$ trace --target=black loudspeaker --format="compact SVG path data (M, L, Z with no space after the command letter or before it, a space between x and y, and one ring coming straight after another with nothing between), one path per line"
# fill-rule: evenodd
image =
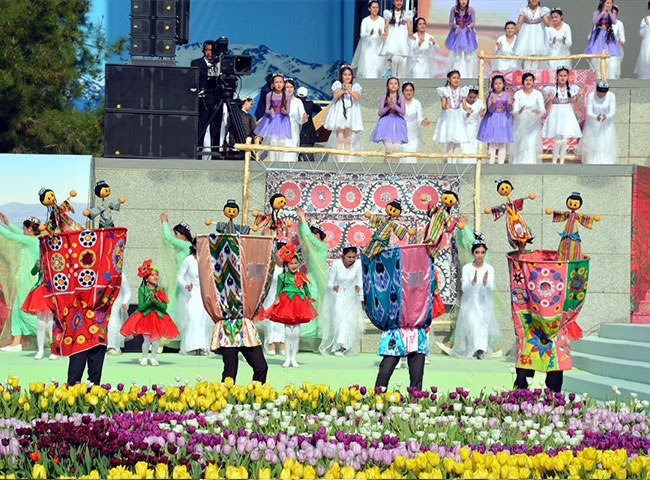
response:
M196 155L196 149L198 121L198 115L183 115L164 113L133 113L111 112L106 111L104 117L104 134L105 138L104 157L147 158L182 158L193 159Z
M176 55L175 46L187 44L189 37L189 0L131 0L131 7L130 52L132 56L171 57Z
M198 77L198 69L194 68L142 65L121 65L107 64L105 82L105 119L104 129L105 143L104 156L109 157L175 158L195 158L198 133L198 99L197 95Z
M189 41L189 34L190 12L190 0L177 0L177 45L186 45Z

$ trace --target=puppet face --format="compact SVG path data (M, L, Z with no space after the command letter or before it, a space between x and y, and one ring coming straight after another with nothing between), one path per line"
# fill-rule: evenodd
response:
M45 206L50 206L56 204L56 198L55 193L51 190L49 190L45 192L43 200L40 202Z
M286 199L284 196L280 196L273 201L272 208L275 210L279 210L285 207L286 203Z
M233 219L237 217L239 213L239 209L236 207L225 207L223 211L224 215L228 218Z
M401 214L401 210L392 205L388 204L385 210L387 214L390 218L397 218Z
M581 204L581 201L577 199L569 198L568 198L566 202L566 205L569 210L574 211L580 208Z
M448 207L452 207L456 205L457 201L455 196L449 193L443 193L441 197L441 201L444 206Z
M512 187L507 183L504 182L499 185L497 190L500 195L503 196L508 196L512 191Z
M111 189L108 185L103 187L99 190L99 194L98 197L103 199L111 195Z

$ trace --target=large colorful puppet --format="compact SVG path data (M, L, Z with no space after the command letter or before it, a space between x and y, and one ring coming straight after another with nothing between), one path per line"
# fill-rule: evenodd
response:
M385 210L387 217L383 218L372 214L368 211L364 213L365 217L370 219L371 227L374 230L371 241L363 247L362 252L365 256L372 258L384 249L388 247L390 238L392 232L402 241L406 234L412 235L415 233L413 229L408 229L395 221L400 215L402 211L401 203L396 199L386 205Z
M248 234L252 228L248 226L234 223L234 219L239 215L240 208L234 199L228 199L223 209L223 214L228 218L228 222L216 222L210 219L205 219L205 225L215 225L216 232L224 234Z
M112 212L120 211L121 205L125 203L125 197L119 197L119 202L107 202L107 198L111 195L111 187L103 180L101 180L96 183L94 190L95 195L101 200L101 204L91 209L86 209L82 211L83 215L93 220L97 217L99 217L98 227L100 228L115 227Z
M508 241L511 246L518 249L522 254L527 244L532 243L534 239L534 235L524 221L519 212L523 209L524 198L514 200L510 200L509 196L513 189L512 183L505 179L496 180L497 186L497 192L507 200L504 204L486 208L484 213L491 214L496 222L502 215L506 214L506 226L508 237ZM532 200L536 198L535 193L530 193L528 199Z
M463 229L464 223L460 222L458 218L454 218L451 214L451 209L458 204L458 198L457 194L451 191L444 191L441 195L441 206L431 201L427 207L427 214L430 220L425 228L422 241L426 246L430 256L434 259L445 243L443 241L445 235L453 233L455 227ZM426 201L428 196L422 195L421 200Z
M574 192L566 199L566 205L569 211L555 211L550 208L546 208L546 213L552 216L552 222L566 222L564 231L559 233L561 239L558 248L558 260L578 260L584 258L581 245L581 240L578 228L579 224L591 230L594 221L598 222L601 219L599 215L592 216L575 212L582 206L583 200L579 192Z
M68 198L59 204L57 202L56 196L53 190L46 188L42 188L39 192L39 199L41 204L47 207L47 216L46 221L38 227L41 231L45 231L50 235L61 232L65 232L83 230L83 227L69 216L67 212L75 213L72 203L70 199L77 194L75 190L71 190Z
M270 235L274 237L283 238L288 237L288 228L292 226L293 222L290 220L283 220L280 216L280 211L286 206L286 198L281 194L277 193L272 196L269 201L271 212L263 215L254 209L252 214L255 219L254 223L251 229L254 233L261 229L264 235Z

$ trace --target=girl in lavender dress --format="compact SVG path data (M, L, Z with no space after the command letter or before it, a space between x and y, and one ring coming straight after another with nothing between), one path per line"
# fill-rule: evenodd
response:
M469 141L464 119L466 106L465 101L462 97L460 86L460 73L456 70L450 70L447 75L447 82L445 86L436 88L438 94L441 99L441 113L438 120L433 138L433 141L437 143L446 144L446 153L456 154L461 152L460 145ZM448 163L456 163L456 158L450 156L447 160Z
M386 94L381 97L378 111L379 119L371 135L370 141L375 142L383 142L387 153L399 152L402 144L408 143L408 138L406 122L404 118L406 111L406 104L404 96L399 92L400 88L399 79L392 77L387 80L387 89Z
M475 30L474 29L476 17L474 8L469 6L469 0L456 0L456 4L450 11L449 24L451 28L445 43L446 48L450 51L449 60L449 68L457 69L464 78L476 77L476 56L475 52L478 47Z
M263 143L279 146L285 146L285 140L292 138L291 125L291 121L289 115L290 104L291 98L287 96L284 88L285 84L284 76L280 74L274 74L272 81L272 89L266 96L266 100L265 115L255 129L255 134L264 138ZM278 160L280 156L278 152L270 152L271 160Z
M513 50L514 54L520 56L544 56L548 54L546 28L549 24L549 19L550 11L548 7L542 7L539 0L529 0L527 6L520 8L516 29L518 33ZM542 62L538 62L526 60L522 63L525 70L540 69L545 67Z
M612 9L613 5L613 0L601 0L598 9L593 13L592 18L593 28L584 51L585 54L599 54L604 50L611 56L621 56L621 51L620 46L614 32L614 26L617 22L616 15ZM599 72L600 59L591 59L590 63L595 72ZM609 58L606 62L609 71Z
M512 117L513 99L510 93L505 90L505 80L503 76L499 74L493 77L491 83L491 91L486 100L487 108L487 112L480 124L477 136L477 140L488 143L488 150L490 154L489 164L493 164L498 151L498 164L504 164L506 155L506 143L512 143L514 139Z

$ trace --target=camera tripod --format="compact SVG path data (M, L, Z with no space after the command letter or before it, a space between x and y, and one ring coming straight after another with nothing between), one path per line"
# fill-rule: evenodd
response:
M220 135L223 118L223 114L224 106L228 114L228 128L220 145L210 145L211 153L216 148L219 155L224 160L228 152L236 152L240 153L243 160L243 152L239 152L227 144L226 140L228 133L235 138L233 143L246 143L247 133L242 119L241 110L237 103L229 92L221 92L220 99L214 106L207 123L199 137L203 139L209 127L210 129L211 137L220 139Z

